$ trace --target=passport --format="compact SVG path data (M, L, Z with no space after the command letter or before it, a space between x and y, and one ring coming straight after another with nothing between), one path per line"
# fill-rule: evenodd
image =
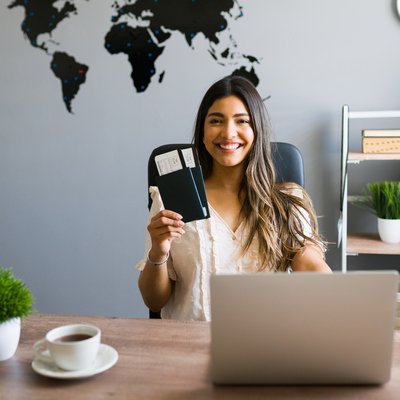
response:
M178 149L156 156L155 160L159 174L156 178L156 181L165 209L174 211L182 215L183 222L206 219L210 217L203 176L196 151L194 147L182 149Z

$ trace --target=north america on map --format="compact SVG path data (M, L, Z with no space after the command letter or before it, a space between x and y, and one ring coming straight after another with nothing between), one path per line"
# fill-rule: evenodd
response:
M201 35L208 44L208 52L214 61L228 69L228 74L235 74L245 76L257 86L259 82L254 66L260 62L257 57L239 51L235 40L230 33L230 25L244 16L243 8L236 0L128 0L122 1L110 0L110 26L104 37L98 40L103 41L105 50L111 55L125 54L131 69L131 80L136 93L145 92L149 85L162 84L166 71L157 71L156 62L162 55L173 33L182 34L188 46L195 51L193 41L197 35ZM9 2L8 8L24 7L24 18L20 26L24 37L33 46L49 57L50 70L60 82L62 99L68 112L73 113L72 103L84 84L91 68L96 68L86 64L64 50L61 43L57 43L57 50L53 50L54 41L50 44L52 33L62 24L73 24L73 17L79 13L79 8L74 0L16 0ZM95 7L95 0L85 0Z

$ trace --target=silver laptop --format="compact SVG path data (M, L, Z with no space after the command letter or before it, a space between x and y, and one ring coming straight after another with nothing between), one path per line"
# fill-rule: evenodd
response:
M382 384L390 379L396 310L396 300L400 276L397 271L380 272L320 273L266 273L235 275L211 275L211 372L213 382L219 384Z

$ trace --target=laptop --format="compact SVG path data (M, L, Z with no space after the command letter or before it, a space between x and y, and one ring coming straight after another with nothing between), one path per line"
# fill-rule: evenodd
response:
M382 384L390 379L396 310L396 301L400 274L396 271L360 272L336 273L331 274L306 272L300 273L263 273L228 275L211 275L211 374L214 384Z

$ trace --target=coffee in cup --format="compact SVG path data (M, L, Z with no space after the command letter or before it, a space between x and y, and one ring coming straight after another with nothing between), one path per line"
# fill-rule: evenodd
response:
M100 345L101 332L99 328L93 325L85 324L75 324L73 325L67 325L58 327L48 332L45 337L34 344L33 349L41 358L50 358L43 352L48 348L51 360L60 368L70 371L85 369L91 366L95 361Z

